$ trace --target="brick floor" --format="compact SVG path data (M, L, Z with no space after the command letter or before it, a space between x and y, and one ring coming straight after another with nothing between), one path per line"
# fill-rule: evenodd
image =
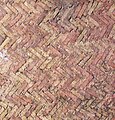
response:
M115 97L114 93L115 83L115 0L0 0L0 120L115 120Z

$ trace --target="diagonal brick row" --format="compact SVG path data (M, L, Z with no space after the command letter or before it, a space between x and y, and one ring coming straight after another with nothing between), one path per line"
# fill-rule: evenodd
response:
M0 120L115 120L115 114L114 99L115 79L115 0L0 0Z

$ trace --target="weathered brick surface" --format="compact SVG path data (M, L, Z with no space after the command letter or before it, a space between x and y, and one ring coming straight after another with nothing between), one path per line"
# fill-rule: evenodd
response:
M0 0L0 120L115 120L115 97L114 92L115 84L115 0Z

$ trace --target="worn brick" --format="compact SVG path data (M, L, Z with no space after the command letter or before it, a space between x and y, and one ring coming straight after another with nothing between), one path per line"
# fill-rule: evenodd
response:
M115 4L114 0L0 0L0 120L87 120L114 120L115 118L114 104L115 60L115 23Z

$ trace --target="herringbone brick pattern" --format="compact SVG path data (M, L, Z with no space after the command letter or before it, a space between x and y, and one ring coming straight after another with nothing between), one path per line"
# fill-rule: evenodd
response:
M0 0L0 120L115 120L115 97L114 93L115 83L115 0Z

